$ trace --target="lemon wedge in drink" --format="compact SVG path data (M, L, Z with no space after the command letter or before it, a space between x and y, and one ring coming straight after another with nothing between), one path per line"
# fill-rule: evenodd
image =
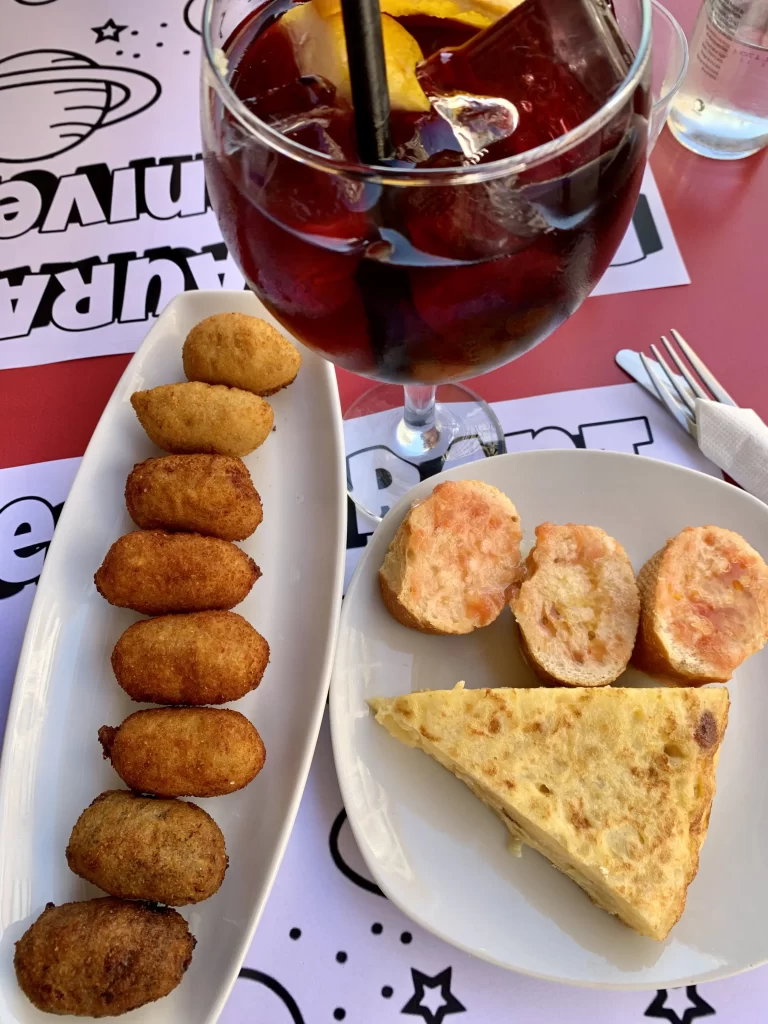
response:
M301 74L322 76L336 87L338 95L351 101L351 88L342 17L340 13L331 13L328 17L321 16L313 1L290 9L283 15L280 24L291 35L295 58ZM424 58L419 45L406 29L391 17L382 15L382 27L391 109L407 111L428 111L430 104L416 77L415 67Z
M520 4L524 0L379 0L382 13L394 18L420 15L455 20L481 29L487 27ZM341 9L341 0L312 0L318 11L324 17L329 17L339 13Z

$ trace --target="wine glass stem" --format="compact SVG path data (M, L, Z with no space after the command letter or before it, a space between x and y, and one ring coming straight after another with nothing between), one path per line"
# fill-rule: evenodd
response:
M404 423L408 429L421 432L432 428L435 423L435 403L436 387L424 385L404 385Z
M403 416L397 432L400 445L408 454L421 455L433 450L438 443L440 435L436 420L436 386L420 385L404 385L404 405Z

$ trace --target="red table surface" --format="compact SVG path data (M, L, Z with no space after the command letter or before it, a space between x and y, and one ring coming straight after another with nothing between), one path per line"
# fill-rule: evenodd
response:
M766 312L766 243L768 229L768 151L738 162L718 162L699 157L681 147L665 128L654 153L651 165L692 281L688 286L592 298L550 338L523 358L471 382L471 387L490 401L624 382L628 380L613 360L620 347L644 348L674 326L689 340L738 401L768 419L768 394L765 383L768 360L763 317ZM119 355L7 370L0 373L0 468L82 455L107 400L130 357ZM341 370L338 375L343 407L347 405L371 383ZM668 5L689 35L699 0L668 0Z

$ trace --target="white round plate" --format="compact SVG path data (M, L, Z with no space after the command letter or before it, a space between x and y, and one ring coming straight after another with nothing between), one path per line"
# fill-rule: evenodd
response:
M430 479L414 488L386 517L370 541L345 597L331 691L331 718L336 766L350 824L370 871L385 894L417 923L458 947L507 968L562 982L612 988L666 988L712 980L753 967L768 960L768 776L765 757L768 714L768 648L739 667L730 686L732 707L717 774L717 791L698 876L690 886L685 914L663 944L642 937L594 906L577 886L528 847L518 859L509 854L505 827L460 781L421 752L397 743L373 718L365 702L371 696L393 696L419 689L449 688L462 678L469 687L534 685L534 678L520 656L511 613L506 610L492 626L465 637L428 636L402 626L387 613L379 594L377 574L389 543L412 500L429 495L436 481ZM759 552L768 557L768 506L732 486L696 472L638 456L594 451L538 451L490 458L449 472L440 479L482 479L507 493L518 508L524 532L524 551L532 543L534 527L544 520L599 525L624 545L636 570L672 535L689 525L715 524L740 532ZM652 685L650 679L630 670L620 684Z

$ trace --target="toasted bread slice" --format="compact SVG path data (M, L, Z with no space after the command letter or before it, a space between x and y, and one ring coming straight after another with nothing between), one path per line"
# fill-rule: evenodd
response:
M747 658L762 648L768 638L768 567L760 555L738 534L716 526L687 527L673 538L642 567L638 579L641 601L640 629L632 661L635 666L653 676L675 685L693 686L730 680L735 669Z
M451 771L499 816L514 837L548 857L554 865L580 885L594 902L643 935L662 941L684 911L687 887L697 874L700 848L705 838L715 789L715 769L728 717L729 699L727 689L550 688L466 690L461 683L451 691L419 691L401 697L368 701L380 723L406 745L419 747Z
M520 541L522 537L519 518L514 505L501 491L481 481L447 481L437 485L427 500L414 503L392 540L379 574L380 587L385 604L393 616L405 625L423 632L441 634L465 634L495 621L508 600L510 588L518 581L521 571Z
M622 546L602 530L593 526L569 524L557 525L548 522L536 527L536 543L526 561L527 578L510 602L519 626L523 649L536 673L546 681L573 686L602 686L611 683L625 670L633 650L638 626L640 599L632 565Z

